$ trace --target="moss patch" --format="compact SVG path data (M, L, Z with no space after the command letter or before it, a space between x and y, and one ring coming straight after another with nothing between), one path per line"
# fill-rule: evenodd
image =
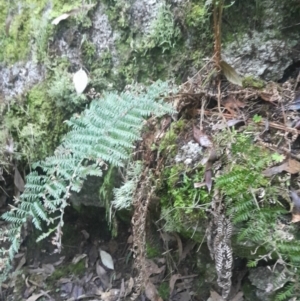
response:
M265 87L265 82L262 80L255 78L252 76L248 76L243 78L243 87L251 87L259 89L261 89Z
M71 276L69 275L75 276L79 276L84 274L86 270L85 266L85 262L84 260L80 260L78 263L74 264L73 263L57 268L56 269L50 277L48 277L47 282L47 284L51 286L52 284L56 284L54 283L61 278Z
M66 117L64 110L59 111L54 102L50 100L47 94L47 85L43 83L35 86L31 89L22 101L19 101L11 106L9 111L5 117L5 125L17 144L17 148L23 160L24 158L28 163L36 161L41 159L52 153L60 141L62 134L66 131L66 127L63 122Z

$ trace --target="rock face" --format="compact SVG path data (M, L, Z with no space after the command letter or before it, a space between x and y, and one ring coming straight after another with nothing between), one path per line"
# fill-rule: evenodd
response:
M0 64L0 98L11 99L27 91L34 85L40 82L43 77L44 79L45 72L45 68L43 65L35 63L32 61L28 61L26 62L19 62L15 64L11 67L4 66L4 64Z
M69 11L62 7L57 11L56 6L38 7L41 17L41 22L47 21L45 24L53 36L46 36L48 40L46 47L51 51L51 64L59 58L67 59L70 69L74 72L84 65L92 73L91 61L97 61L105 54L109 53L111 57L113 76L117 77L121 74L126 76L128 81L131 75L136 81L138 72L145 72L145 67L137 66L138 57L146 49L135 49L147 35L153 35L153 25L163 7L167 7L174 14L175 26L180 24L181 32L181 44L189 45L192 31L198 35L197 27L200 32L209 31L205 28L201 29L201 21L197 25L195 20L203 18L205 11L209 12L211 8L194 4L186 0L174 0L166 2L165 0L139 0L129 1L119 0L112 4L103 2L97 3L88 11L82 13L90 23L89 25L79 22L80 11L55 26L51 25L52 15L56 16ZM236 38L230 43L225 42L223 49L223 58L237 70L241 75L250 75L268 80L279 80L283 75L284 70L289 66L300 59L300 54L298 50L298 35L292 18L287 22L289 16L288 12L300 10L297 2L291 1L290 7L286 7L281 1L263 0L259 5L251 18L259 19L260 24L259 28L248 28L235 34ZM0 94L2 99L8 99L22 94L39 82L45 80L46 72L45 61L29 59L35 57L34 51L39 47L38 29L30 24L19 21L27 11L21 0L17 2L20 8L17 13L13 8L14 15L3 10L3 19L10 17L10 25L2 39L3 46L8 43L6 38L13 39L18 39L20 34L14 35L14 26L19 28L32 27L26 36L28 40L26 45L29 49L28 61L18 61L11 64L0 62ZM84 59L86 41L96 49L87 65ZM249 4L236 3L240 11L247 10ZM231 6L225 11L226 17L230 19ZM193 70L193 62L185 66L186 70ZM177 47L173 42L165 41L170 48ZM157 52L155 60L159 60L162 54ZM78 5L74 4L69 10L78 9ZM173 52L172 57L176 57L182 53ZM158 43L164 42L163 37L159 37ZM198 48L191 51L201 51L201 44ZM168 68L166 59L164 68ZM158 50L161 45L154 45ZM140 67L141 71L132 70ZM234 29L227 30L232 34ZM245 23L250 20L240 20ZM34 23L38 28L40 23ZM200 59L196 55L194 60ZM209 23L204 23L207 28ZM168 29L168 26L160 28ZM200 39L203 40L203 32ZM227 33L223 32L225 38ZM39 26L42 31L43 26ZM17 43L15 47L19 47Z
M294 63L300 60L299 45L297 34L292 33L293 29L293 25L292 18L286 21L288 14L285 8L283 2L266 0L260 2L256 14L261 14L261 23L258 29L251 29L244 33L237 35L235 41L225 46L223 52L223 58L237 70L242 75L249 75L261 78L265 80L270 80L277 81L282 78L285 70ZM296 10L300 8L291 1L291 7Z
M285 69L289 67L295 61L300 60L300 55L294 55L293 46L295 46L295 41L286 41L277 39L271 36L266 38L266 32L253 32L250 38L247 33L239 42L239 46L236 42L231 44L225 49L223 57L228 63L234 66L239 73L245 76L253 76L265 79L266 80L272 80L276 81L282 78Z

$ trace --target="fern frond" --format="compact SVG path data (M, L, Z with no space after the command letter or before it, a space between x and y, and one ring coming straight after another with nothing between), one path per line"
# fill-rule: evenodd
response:
M275 300L276 301L285 301L292 297L294 292L294 288L295 284L293 283L289 283L280 291L282 292L277 293Z
M54 155L34 164L33 168L40 168L43 172L42 176L36 171L31 172L26 178L25 192L21 196L19 206L12 211L5 214L1 217L11 224L10 233L14 232L16 234L11 241L11 245L8 251L10 261L18 250L20 243L20 231L22 225L26 222L27 218L31 218L32 222L36 228L42 230L42 223L46 221L48 225L56 223L55 227L42 234L38 239L42 239L56 231L55 242L60 249L61 245L61 240L64 211L71 193L80 191L84 181L88 175L102 176L102 169L104 162L117 166L122 166L129 160L135 141L140 139L142 129L145 122L144 118L152 114L156 117L175 112L173 108L159 99L168 93L168 83L156 82L143 93L137 91L120 93L110 93L104 94L103 98L92 101L89 107L79 116L74 117L67 122L72 128L65 137L62 144L55 150Z

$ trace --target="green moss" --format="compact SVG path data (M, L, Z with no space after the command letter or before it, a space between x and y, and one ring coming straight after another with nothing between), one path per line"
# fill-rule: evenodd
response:
M28 93L23 101L24 102L19 101L11 106L9 111L5 117L5 124L8 130L13 136L22 159L24 159L29 163L39 160L52 153L55 148L59 143L60 139L67 127L62 123L66 117L65 112L57 109L54 102L50 100L47 94L47 83L42 83L33 87Z
M68 12L75 8L79 8L83 5L81 0L74 1L70 0L55 0L51 3L52 7L51 11L46 15L48 1L44 0L25 0L18 2L2 1L0 5L0 46L1 44L0 60L9 63L14 63L18 61L26 59L33 47L34 56L38 61L42 61L46 58L47 50L47 44L52 33L54 26L50 24L50 20L66 12ZM79 12L75 17L76 24L80 24L82 28L87 28L91 26L91 21L87 16L87 12L85 11L81 13Z
M30 35L31 29L30 18L31 14L30 9L26 8L22 10L17 14L15 14L11 17L12 19L9 28L8 32L8 36L2 36L1 41L4 46L1 51L3 56L0 59L2 61L13 62L25 59L29 53L30 47Z
M51 286L53 284L58 280L61 278L62 278L70 276L78 276L83 275L86 269L85 266L85 262L84 260L80 260L78 263L74 264L73 263L60 267L56 268L52 275L47 278L47 284Z
M89 41L85 41L82 46L82 53L84 60L86 66L89 66L94 62L96 53L96 49L95 45L91 42Z
M179 136L180 133L181 135L184 131L186 126L186 122L188 122L184 119L181 119L176 122L172 123L170 129L165 135L161 141L158 148L160 152L164 153L165 154L169 154L170 156L174 156L177 152L178 151L177 140Z
M149 259L157 257L161 255L161 253L160 249L154 246L148 242L146 244L146 250L147 258L149 258Z
M202 27L203 24L207 22L208 17L209 13L204 3L201 4L197 3L193 3L187 8L186 15L186 19L185 17L186 24L190 27Z
M262 80L256 78L252 76L247 76L243 78L243 87L251 87L259 89L261 89L265 87L265 82Z
M158 292L160 297L164 300L168 300L170 292L169 284L166 282L164 282L160 284L158 288Z
M200 168L197 170L186 170L186 167L182 164L178 164L164 170L163 175L161 188L158 193L161 199L162 217L165 221L165 229L168 231L176 231L185 237L190 237L195 234L195 228L199 224L199 220L206 219L205 211L212 198L205 187L199 188L194 188L194 183L199 182L203 182L204 178L204 168Z

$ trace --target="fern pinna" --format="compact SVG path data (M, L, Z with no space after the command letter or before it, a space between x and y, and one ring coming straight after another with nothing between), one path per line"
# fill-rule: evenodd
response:
M48 231L40 236L39 241L54 232L53 242L59 250L61 246L61 241L64 211L71 193L80 191L84 181L88 175L102 176L102 168L107 163L117 166L122 166L130 157L134 142L140 138L145 117L150 115L161 116L167 113L174 113L172 106L163 102L162 97L169 91L168 84L164 82L156 82L142 93L136 90L119 94L115 93L107 93L100 99L95 99L81 115L76 115L67 122L71 129L55 152L53 156L35 164L34 169L26 178L25 190L20 199L17 206L2 216L3 219L11 223L9 228L2 233L3 238L11 242L8 250L0 249L1 260L0 265L2 272L0 281L4 280L10 267L10 263L18 249L21 242L21 228L30 219L37 229L42 230L41 223L46 222Z

